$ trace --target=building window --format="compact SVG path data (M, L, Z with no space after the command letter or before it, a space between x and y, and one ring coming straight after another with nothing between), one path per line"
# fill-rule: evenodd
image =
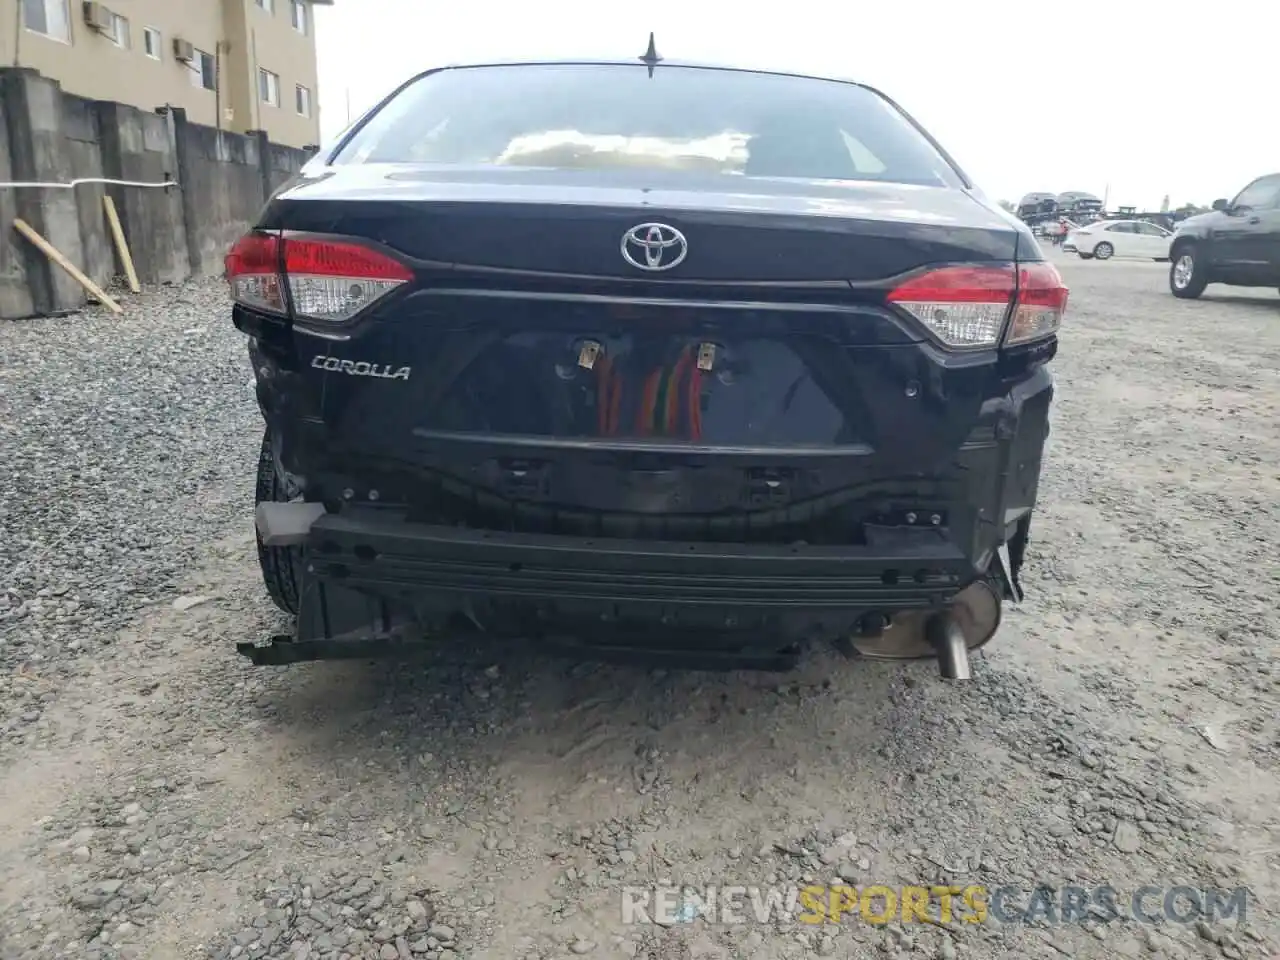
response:
M192 86L200 89L213 90L217 89L216 74L216 61L213 56L197 49L194 53L192 61L188 64L189 79Z
M301 0L292 0L292 23L295 30L305 36L308 32L308 15L309 11L306 3Z
M311 101L311 91L308 87L301 85L296 85L296 110L299 115L305 117L310 117L312 112Z
M273 15L275 11L275 0L255 0L256 5L261 9L268 13Z
M217 86L217 63L215 57L211 54L200 52L201 78L203 88L207 90L216 90Z
M70 43L71 39L69 0L22 0L23 19L26 29L64 43Z
M265 69L259 69L259 85L260 99L265 103L274 106L280 106L280 79L278 75Z
M159 30L147 26L144 30L144 49L146 56L157 60L161 59L162 40L162 36Z
M131 46L130 30L129 21L124 17L115 13L110 13L111 21L110 28L107 34L108 38L119 47L127 49Z

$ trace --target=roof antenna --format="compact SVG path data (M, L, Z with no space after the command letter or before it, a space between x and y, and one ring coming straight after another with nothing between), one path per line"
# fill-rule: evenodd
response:
M647 50L639 59L647 65L649 78L653 77L656 65L664 59L657 53L654 33L651 30Z

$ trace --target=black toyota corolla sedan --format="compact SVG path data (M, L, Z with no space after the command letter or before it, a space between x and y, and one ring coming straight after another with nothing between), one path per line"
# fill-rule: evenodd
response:
M372 656L422 644L455 644L475 630L594 658L634 658L700 668L788 669L811 642L834 644L852 658L937 658L944 678L968 678L970 652L996 633L1003 601L1016 599L1048 430L1053 359L1068 292L1027 228L984 197L943 149L893 101L868 86L820 78L658 61L652 49L638 61L523 63L434 69L408 80L280 189L226 259L235 325L247 335L264 425L256 517L261 565L270 597L297 620L291 633L239 647L255 663Z

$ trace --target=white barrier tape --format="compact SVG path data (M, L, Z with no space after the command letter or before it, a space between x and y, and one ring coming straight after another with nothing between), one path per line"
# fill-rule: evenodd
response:
M9 188L70 189L85 184L100 184L118 186L150 188L162 188L175 187L179 185L176 181L154 182L145 182L121 180L105 178L79 178L66 183L40 182L0 182L0 189Z

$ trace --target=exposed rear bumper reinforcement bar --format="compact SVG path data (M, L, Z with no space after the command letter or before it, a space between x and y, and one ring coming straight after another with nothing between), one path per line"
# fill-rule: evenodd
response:
M746 610L775 611L800 608L925 609L945 600L975 574L969 559L944 537L924 535L887 546L823 546L654 541L507 533L411 523L397 516L371 518L324 514L311 526L307 542L310 572L319 579L378 594L450 593L586 604L610 603L720 605L730 612Z
M305 545L305 567L299 571L300 608L295 636L274 636L268 645L240 644L237 650L257 665L332 659L369 659L407 654L424 647L416 635L427 633L431 647L459 641L444 624L448 614L493 606L520 611L519 634L544 649L617 662L654 662L692 669L790 670L800 658L802 638L862 628L861 623L903 624L880 646L855 645L861 654L890 660L937 656L944 678L969 679L968 652L991 634L958 626L948 605L978 576L971 563L941 532L873 545L828 546L698 543L577 538L444 527L407 521L402 515L374 509L352 514L327 514L315 504L263 504L258 511L259 530L268 545ZM995 609L985 615L994 632L1000 598L983 594L982 601ZM894 638L923 633L914 645Z

